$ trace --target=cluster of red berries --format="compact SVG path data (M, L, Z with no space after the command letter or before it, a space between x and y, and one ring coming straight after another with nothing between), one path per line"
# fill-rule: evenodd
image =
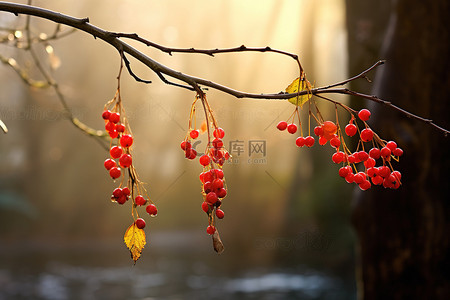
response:
M227 191L224 180L224 175L222 167L226 160L230 159L230 155L224 147L223 139L225 135L225 131L219 127L215 127L212 136L213 134L214 139L208 143L205 153L199 158L199 162L203 167L203 171L200 175L199 178L202 184L202 193L204 200L202 204L203 211L208 214L209 220L209 224L206 230L208 234L212 234L216 231L214 219L214 215L221 220L224 216L224 212L220 207L222 203L222 199L227 195ZM199 135L199 131L194 129L195 130L190 130L188 134L181 144L181 149L185 151L185 157L192 160L197 156L197 151L192 148L191 139L197 139Z
M121 120L121 115L117 112L113 112L109 110L103 110L102 117L105 121L105 128L112 139L110 147L110 157L104 161L104 167L109 171L109 175L114 179L119 178L122 174L121 168L133 168L132 163L132 157L130 152L130 148L133 143L133 138L131 134L129 134L125 124L120 122ZM132 195L133 187L114 188L111 198L112 201L122 205L128 201ZM157 213L157 209L155 205L141 195L136 195L133 202L134 206L143 206L147 204L146 209L147 213L155 217ZM144 228L146 224L144 219L138 217L135 221L136 226L140 229ZM116 143L113 142L117 139Z
M386 142L379 138L365 122L369 120L371 113L366 109L361 109L358 114L358 118L364 123L365 127L363 130L359 131L353 116L345 128L345 134L350 137L354 136L359 132L359 140L357 151L351 152L345 144L341 130L333 121L325 121L314 128L315 135L319 137L319 144L324 145L328 142L336 151L332 156L332 161L337 164L344 164L339 170L339 175L344 178L349 183L357 183L361 190L368 190L372 185L382 185L386 188L398 189L401 184L401 173L392 169L391 162L391 158L397 160L403 154L403 150L393 141ZM315 139L311 136L305 137L298 137L295 144L300 147L305 146L311 147L314 143ZM287 129L289 133L293 134L298 130L295 124L288 124L282 120L276 127L282 131ZM365 143L372 143L372 148L367 153L364 149ZM358 163L362 163L364 167L364 171L358 171L357 166ZM377 160L381 160L381 165L377 167Z
M213 162L221 166L230 158L230 154L228 152L224 147L223 138L225 134L224 130L218 126L213 132L214 139L208 145L206 153L200 157L199 161L202 166L206 166ZM185 153L185 157L191 160L195 159L197 156L197 151L192 148L192 144L191 140L197 139L199 135L199 130L194 129L190 131L188 136L182 141L180 147Z
M220 208L222 203L223 198L225 198L227 194L227 190L225 186L223 169L218 168L216 169L212 169L206 170L200 174L199 178L202 184L202 193L204 197L204 201L201 206L203 211L209 215L210 223L207 228L207 234L212 234L216 231L213 220L215 216L221 220L224 216L224 211Z
M132 157L129 150L130 147L133 143L133 139L132 135L126 133L126 126L122 123L120 123L121 115L117 112L111 112L110 110L106 110L102 113L102 117L105 121L105 128L108 133L113 140L118 139L118 141L115 146L114 143L111 143L110 152L110 158L105 160L104 164L105 168L109 171L111 178L116 179L121 176L121 168L129 168L132 164ZM118 165L115 159L118 159Z

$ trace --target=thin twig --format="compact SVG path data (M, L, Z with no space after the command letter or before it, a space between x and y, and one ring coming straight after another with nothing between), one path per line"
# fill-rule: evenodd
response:
M123 37L132 39L140 42L146 45L157 49L170 55L173 53L183 53L200 54L204 54L210 56L221 53L249 52L271 52L280 54L288 56L296 60L299 58L297 54L287 52L282 50L274 49L270 47L249 47L242 45L237 47L218 49L219 48L211 49L182 48L175 48L163 46L148 40L139 36L135 33L110 33L116 37Z
M364 78L370 81L367 77L366 75L371 71L377 67L384 64L387 61L383 60L380 60L378 61L370 67L359 74L343 81L319 88L320 89L327 89L335 87L344 85L352 81L356 80L360 78Z

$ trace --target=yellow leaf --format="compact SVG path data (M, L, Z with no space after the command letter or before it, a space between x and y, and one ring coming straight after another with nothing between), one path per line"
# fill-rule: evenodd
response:
M308 80L303 76L301 81L300 77L294 80L286 89L286 93L295 93L299 92L299 83L300 81L300 91L310 91L312 87ZM308 94L297 96L298 97L289 98L288 101L297 106L303 107L302 106L303 104L310 100L310 99L312 95L309 92Z
M144 230L142 229L137 228L136 224L134 222L133 224L129 226L125 233L124 237L124 241L131 254L132 259L136 264L136 262L140 257L143 249L146 243L146 238Z

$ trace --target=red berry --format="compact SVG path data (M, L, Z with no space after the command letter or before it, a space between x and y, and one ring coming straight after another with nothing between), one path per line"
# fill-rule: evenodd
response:
M106 159L104 162L104 167L108 170L109 170L114 167L118 165L116 163L113 159L109 158L110 159Z
M141 195L139 195L135 197L135 203L137 206L141 206L146 204L147 200L145 200L145 198Z
M357 154L355 153L352 154L347 156L348 162L352 164L357 163L359 159L357 158Z
M372 148L369 152L369 156L375 159L376 159L380 158L381 154L380 149L376 148Z
M352 124L348 124L347 126L346 124L345 130L346 134L351 137L352 136L353 136L357 133L357 129L356 125Z
M213 133L213 136L216 138L223 139L225 134L224 130L221 128L219 127L215 129Z
M324 134L324 130L322 126L316 126L314 129L314 134L317 136L322 136Z
M338 164L343 162L345 154L344 153L344 152L339 151L337 152L332 155L332 159L334 163Z
M378 175L384 178L388 177L390 175L390 171L389 167L385 166L382 166L378 168Z
M116 112L112 112L114 113L111 113L109 117L109 121L111 121L113 123L118 123L120 120L120 114Z
M349 173L350 175L351 169L350 170L346 167L341 167L339 170L339 176L345 178Z
M337 127L334 122L330 121L325 121L322 126L323 128L323 136L328 140L330 140L334 135L337 131Z
M109 131L108 133L111 138L114 139L118 137L119 133L117 130L111 130L113 131Z
M199 161L202 166L206 166L210 163L210 159L209 156L205 155L202 155L199 159Z
M360 151L356 153L359 161L362 162L360 161L365 161L369 158L369 154L367 152L363 151Z
M211 204L215 204L213 203L217 202L218 198L217 194L214 192L209 192L206 196L206 201Z
M213 233L217 230L216 229L214 226L210 225L209 225L206 230L209 235L215 234Z
M129 154L122 154L119 160L119 163L121 167L126 168L130 167L132 163L132 156Z
M374 135L373 131L369 128L365 128L365 129L361 131L361 139L363 142L367 142L372 140Z
M354 182L354 178L356 175L352 173L349 173L345 178L345 179L348 183L352 183Z
M391 150L388 148L387 147L383 147L380 151L381 156L385 158L389 157L391 154Z
M192 139L196 139L199 135L199 130L193 130L190 132L190 136Z
M400 148L394 148L396 149L392 150L392 154L396 156L398 156L398 157L403 155L403 150Z
M121 169L118 167L114 167L109 170L109 172L110 176L114 179L115 179L121 176Z
M186 150L192 148L192 146L190 142L188 141L184 141L180 143L182 144L180 145L182 150Z
M104 120L109 120L110 114L111 116L111 111L109 110L105 110L104 112L103 110L102 117Z
M133 142L133 138L132 136L128 134L124 134L120 139L120 143L122 147L127 148L131 146Z
M204 182L209 182L207 181L212 182L214 180L215 172L211 172L212 170L209 171L204 173L203 179L204 177Z
M137 228L142 229L144 228L146 224L144 219L140 218L139 218L137 219L136 219L135 223Z
M367 168L373 168L376 164L376 163L375 159L374 159L370 157L368 159L364 161L364 166Z
M305 137L305 145L308 147L312 147L314 144L315 140L312 136L309 136Z
M203 189L205 193L206 194L210 193L212 190L212 182L210 181L208 181L204 183L203 188Z
M297 132L297 125L293 123L289 124L287 127L287 131L291 134L293 134Z
M366 180L363 181L363 182L359 184L360 189L364 191L370 188L371 186L371 185L370 181Z
M127 196L129 196L131 192L130 191L128 187L124 187L122 190L123 194Z
M357 184L362 184L360 183L364 182L365 178L365 174L362 172L357 172L359 173L355 174L354 178L354 182Z
M121 147L119 146L113 146L110 150L110 154L112 158L116 159L120 157L121 156L123 152Z
M396 147L397 149L397 145L396 142L392 141L388 141L390 142L386 143L385 147L389 148L392 152Z
M398 176L394 175L393 172L386 178L392 183L393 186L398 180L399 182Z
M223 210L219 209L216 209L216 216L220 219L224 218L224 214Z
M398 171L394 171L390 174L392 175L397 179L395 180L400 181L401 179L401 173Z
M118 198L116 200L117 203L122 205L128 200L127 196L123 195Z
M339 138L335 136L336 137L333 137L330 141L330 145L335 148L339 148L339 147L341 143Z
M115 129L116 129L117 132L123 133L125 130L125 125L123 124L117 124Z
M373 179L371 179L373 184L375 185L379 185L383 183L383 177L379 176L380 175L376 175L371 178Z
M121 188L118 188L114 189L114 190L112 194L114 198L118 198L122 196L123 194L123 190Z
M377 175L378 171L378 169L374 167L369 167L371 168L367 168L367 172L366 170L367 176L372 177Z
M358 116L362 121L366 121L370 118L371 114L371 112L367 109L363 109L359 111Z
M146 211L147 213L153 216L156 216L157 214L157 207L153 204L149 204L148 206L147 204Z
M298 137L296 140L296 145L299 147L303 147L305 144L305 138L303 137Z
M107 132L111 132L115 130L116 126L115 124L109 121L105 124L105 129Z
M222 179L215 179L212 183L212 189L216 191L217 190L218 190L224 187L224 183Z
M215 169L214 172L216 177L220 179L223 179L224 175L223 170L221 169Z
M277 128L281 131L287 130L286 129L288 125L287 122L283 121L281 121L277 124Z
M212 143L213 147L217 149L219 149L223 147L223 141L219 138L217 138L213 140Z
M210 209L210 205L205 201L206 202L203 202L201 206L203 211L206 213L208 213L209 209Z
M197 151L191 148L190 148L188 149L187 149L185 153L185 157L191 160L195 159L197 155Z
M323 146L324 145L328 142L327 138L323 137L325 136L320 136L319 139L319 144Z
M227 192L225 188L222 188L218 189L216 193L219 198L225 198L227 194Z

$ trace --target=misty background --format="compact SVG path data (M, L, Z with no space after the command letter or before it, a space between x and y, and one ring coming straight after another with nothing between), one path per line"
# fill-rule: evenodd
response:
M264 100L238 99L211 89L206 94L220 126L225 129L225 146L240 140L244 151L223 167L229 192L222 205L226 217L217 224L226 251L219 256L213 251L210 237L206 234L207 218L200 206L203 200L198 175L202 170L198 161L187 161L179 145L187 132L190 106L196 95L192 92L164 84L152 71L131 59L132 70L142 78L154 81L148 85L136 82L124 71L121 81L122 98L135 139L132 152L134 164L152 199L159 208L156 219L145 215L147 244L139 261L134 265L123 242L123 234L132 221L130 204L119 206L111 203L110 194L116 186L102 165L109 154L98 142L73 126L64 116L64 110L52 89L33 89L24 84L13 70L4 64L0 65L0 117L10 130L0 138L0 299L215 299L350 299L355 297L354 268L354 238L349 219L352 188L337 176L338 167L331 162L332 150L330 146L297 149L294 136L276 130L276 124L290 116L295 107L287 102ZM225 48L243 45L250 47L270 47L298 54L309 79L316 87L347 79L347 56L344 0L301 1L135 1L32 1L34 5L77 17L88 17L93 25L109 31L134 33L161 45L180 48ZM75 117L93 128L104 129L101 114L104 104L115 95L120 59L115 48L82 32L50 42L62 65L52 72ZM298 75L296 63L291 58L273 53L242 53L220 54L213 57L197 54L166 54L128 39L130 44L159 62L184 73L208 79L235 89L255 93L276 93L284 90ZM0 53L27 67L32 77L36 73L27 52L0 44ZM0 12L0 28L12 28L23 26L25 18ZM54 31L55 24L32 17L31 25L35 34ZM250 153L249 144L253 141L265 142L266 153ZM324 117L334 119L334 106L318 101ZM38 44L35 48L44 64L49 64L45 49ZM197 109L197 124L204 115ZM347 101L345 97L332 97L336 100Z

